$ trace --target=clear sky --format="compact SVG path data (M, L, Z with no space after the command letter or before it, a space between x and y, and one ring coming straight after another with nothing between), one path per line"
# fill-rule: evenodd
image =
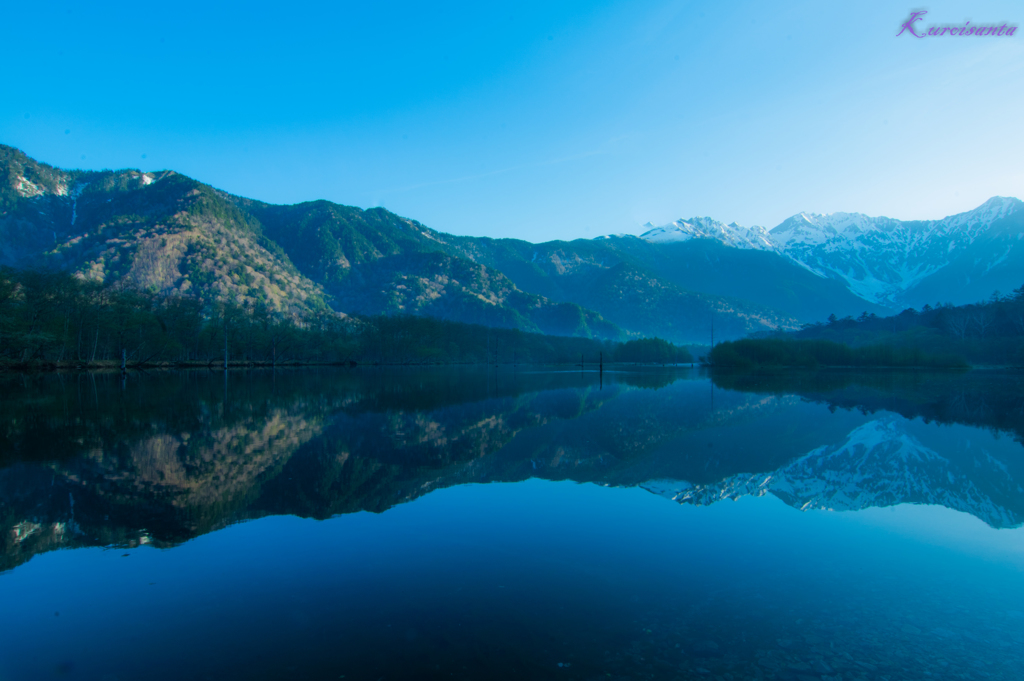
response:
M531 2L500 3L304 2L282 3L7 3L3 11L6 72L0 96L0 140L58 167L174 169L231 192L272 202L288 203L321 198L361 207L382 206L446 232L543 240L639 231L640 224L698 215L771 227L797 212L855 211L904 219L934 218L971 209L994 195L1024 197L1024 37L895 37L912 8L888 2ZM975 1L930 3L921 26L1024 23L1024 3Z

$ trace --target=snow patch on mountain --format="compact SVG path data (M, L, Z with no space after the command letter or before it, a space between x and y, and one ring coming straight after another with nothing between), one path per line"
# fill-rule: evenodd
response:
M651 243L662 243L683 242L693 239L713 239L726 245L738 248L747 249L775 251L777 247L766 229L758 226L750 227L743 227L734 222L727 225L707 217L695 217L688 220L680 219L666 225L656 227L650 223L643 225L644 231L639 237Z
M79 198L84 190L88 185L88 183L83 183L75 186L69 194L72 201L72 207L71 226L73 227L77 220L77 203Z
M859 213L838 213L823 215L802 213L787 219L769 232L783 254L821 276L842 279L852 292L865 299L883 305L896 303L901 295L945 267L991 228L992 223L1021 209L1022 202L1014 198L993 197L977 209L938 220L906 222L884 217L873 218Z
M861 236L891 227L899 222L888 218L873 218L857 213L837 213L826 215L799 213L783 222L770 231L771 238L782 250L794 244L809 245L818 245L832 243L853 244Z
M42 186L33 182L22 176L17 178L14 183L14 189L19 195L25 198L31 198L45 194L45 188Z
M657 227L647 222L640 238L653 244L683 242L693 239L713 239L732 247L776 252L820 277L840 279L855 294L868 301L887 306L898 306L906 293L965 253L977 242L981 249L978 274L986 273L1007 261L1015 244L989 253L981 238L992 233L992 224L1022 210L1024 203L1015 198L993 197L974 210L937 220L907 221L842 212L829 214L797 213L770 230L757 226L746 228L734 223L727 225L707 217L692 218ZM1024 236L1023 232L1016 235L1019 242Z
M616 234L612 234L599 236L594 238L594 240L600 240L623 239L632 239L639 238L634 235L625 233L618 233Z

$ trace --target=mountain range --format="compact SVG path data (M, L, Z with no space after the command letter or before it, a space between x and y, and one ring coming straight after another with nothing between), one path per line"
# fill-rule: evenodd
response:
M708 342L713 323L716 339L730 339L761 331L788 330L828 317L885 312L930 301L970 302L1019 287L1024 255L1021 201L996 197L974 211L936 221L908 222L841 213L826 216L799 214L770 230L696 218L649 229L639 236L623 235L536 244L521 240L449 235L380 208L362 209L321 201L279 206L232 195L172 171L66 171L40 163L14 148L0 145L0 265L15 267L58 267L105 286L132 286L162 296L191 296L210 306L227 302L297 318L330 308L340 314L414 314L543 333L611 339L654 335L676 342Z
M995 291L1009 292L1024 283L1024 213L1020 199L993 197L976 209L939 220L921 221L902 221L884 217L871 217L858 213L796 214L772 229L726 225L708 218L683 219L661 227L650 226L639 238L658 244L681 243L693 240L711 240L733 248L774 253L804 268L823 279L839 282L861 299L892 309L942 302L963 304L985 299Z

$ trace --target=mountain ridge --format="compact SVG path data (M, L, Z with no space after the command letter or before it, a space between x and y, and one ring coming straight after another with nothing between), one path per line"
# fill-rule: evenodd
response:
M987 297L993 290L1008 290L1019 284L1012 277L1018 265L1024 265L1024 245L1014 242L1024 240L1024 203L1015 198L994 196L975 209L933 220L903 221L886 217L873 217L860 213L839 212L830 214L797 213L769 230L761 226L745 227L704 217L680 219L663 226L643 225L644 231L638 238L654 243L678 243L701 239L713 240L732 248L774 252L821 278L838 281L863 300L894 310L907 305L921 305L938 300L934 296L952 296L947 302L968 303Z
M157 294L200 298L209 309L229 301L246 309L258 306L297 319L332 308L338 314L413 314L560 334L612 339L656 335L674 342L708 342L713 319L717 338L730 339L760 332L789 331L829 317L881 313L940 299L974 302L997 290L1012 290L1024 265L1024 214L1019 200L994 198L973 211L935 221L904 222L852 213L800 213L770 230L722 223L706 217L678 221L642 234L543 242L449 235L381 208L359 209L322 200L290 205L276 205L233 195L172 171L66 171L39 163L14 148L0 145L0 265L59 267L106 286L129 284Z
M669 297L678 313L699 323L663 324L656 317L643 324L631 323L625 299L591 298L600 310L583 304L585 282L574 280L559 293L559 286L528 287L529 278L506 277L492 250L517 250L495 240L453 237L379 208L364 210L321 201L279 207L224 192L172 171L65 171L39 163L12 147L0 147L0 169L6 177L0 196L0 265L19 267L57 267L105 286L132 286L160 295L198 298L213 315L217 306L230 303L250 310L263 305L272 312L299 320L331 307L339 314L415 314L543 332L617 340L629 337L668 335L676 343L702 337L708 309L725 319L734 318L736 334L797 326L797 320L785 314L711 295L682 292L644 269L639 276ZM565 259L551 258L558 277L571 271L564 266L579 258L566 254ZM759 309L739 315L732 312L738 307ZM609 314L626 323L625 328L605 318ZM546 275L538 266L533 274Z

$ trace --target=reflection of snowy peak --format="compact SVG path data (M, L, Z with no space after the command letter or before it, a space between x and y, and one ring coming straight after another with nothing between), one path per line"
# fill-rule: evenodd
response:
M766 229L757 226L746 228L733 223L727 225L707 217L696 217L689 220L680 219L667 225L656 227L648 223L643 227L647 230L639 237L651 243L665 243L687 241L691 239L713 239L726 245L739 248L761 250L777 250Z
M995 528L1024 524L1024 515L1003 505L993 498L1002 496L1000 489L1018 495L1024 491L1000 462L990 457L983 461L975 459L968 470L925 446L908 433L897 418L873 420L852 431L843 443L818 448L778 470L770 473L737 475L709 485L692 485L682 481L656 480L644 484L643 488L682 503L707 505L719 500L771 493L790 505L801 509L854 510L908 503L940 505L974 515Z

